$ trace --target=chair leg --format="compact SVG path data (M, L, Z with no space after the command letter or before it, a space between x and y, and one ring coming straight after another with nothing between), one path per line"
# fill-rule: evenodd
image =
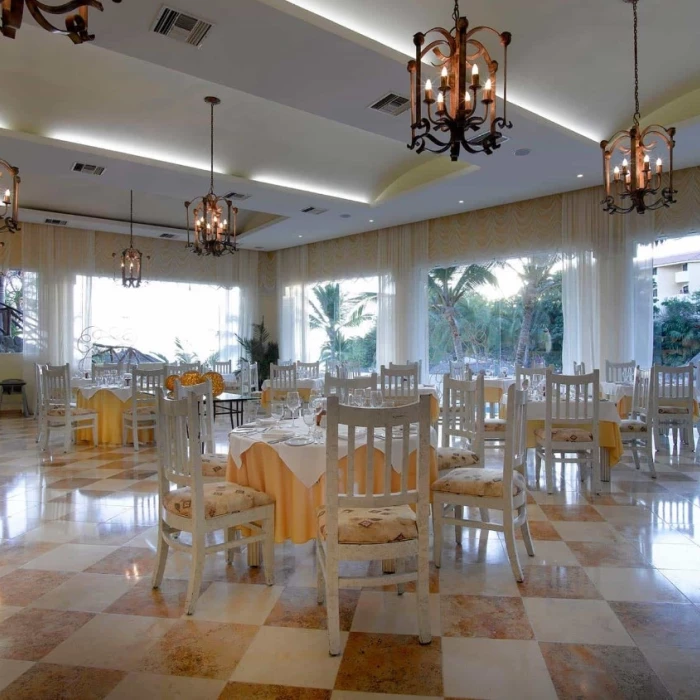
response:
M553 493L554 467L554 454L551 452L547 452L545 455L545 471L546 487L548 495Z
M325 582L321 565L320 560L322 544L321 542L317 537L316 544L316 556L317 578L317 603L320 605L324 603L325 599Z
M98 435L97 420L95 417L92 422L92 428L93 446L96 447L98 446Z
M428 644L432 642L430 611L429 576L429 557L427 532L426 536L419 541L418 550L418 563L416 587L417 607L419 638L420 644Z
M521 532L526 550L529 556L533 557L535 555L533 542L529 526L529 522L527 518L521 527Z
M504 532L507 552L513 573L518 582L522 582L524 578L522 569L520 565L515 542L515 535L512 517L512 513L504 512ZM509 522L505 522L507 518Z
M636 442L632 442L630 446L634 461L636 469L639 470L641 469L640 459L639 457L638 450Z
M190 574L185 606L187 615L192 615L195 610L197 600L201 589L202 577L205 559L205 544L204 537L193 533L192 540L192 548L191 557Z
M50 428L47 420L44 424L42 431L42 435L41 450L43 451L47 451L50 437Z
M327 617L327 621L329 641L329 652L331 656L338 656L341 652L340 630L339 607L339 586L337 562L333 562L329 557L326 561L327 571L327 577L325 582Z
M67 421L65 425L64 444L64 453L68 453L70 451L72 439L72 424Z
M646 445L647 459L651 478L656 479L657 477L654 461L654 451L653 451L651 435L649 435L646 440Z
M226 542L230 544L235 541L236 537L236 527L229 527L226 531ZM226 549L226 560L228 565L231 565L233 563L234 555L234 547L232 546Z
M480 508L480 515L482 522L487 523L491 522L490 521L489 509L487 508Z
M395 574L401 574L405 573L406 568L406 564L405 559L396 559L395 562ZM397 586L397 593L400 597L405 593L405 584L399 583Z
M535 484L538 489L540 484L541 468L542 462L541 456L536 449L535 456L535 465L536 477Z
M152 586L155 590L160 587L164 574L169 548L169 544L164 540L163 526L162 521L159 525L157 552L156 562L156 566L153 573L152 582Z
M272 506L272 513L265 523L266 535L263 547L263 562L266 584L270 587L274 582L274 559L275 537L275 525L274 506Z
M434 502L432 507L433 525L433 557L436 568L440 568L441 564L442 546L443 533L442 532L443 524L442 520L443 516L443 506L442 502Z
M591 477L591 486L592 490L595 495L600 495L601 491L601 472L600 449L595 449L592 451L591 462L591 468L592 472Z
M135 451L139 451L138 427L139 428L138 422L137 420L132 423L133 445Z
M462 538L463 528L457 524L455 527L455 540L457 545L461 546L462 542ZM454 508L454 518L460 520L464 518L464 507L455 505Z

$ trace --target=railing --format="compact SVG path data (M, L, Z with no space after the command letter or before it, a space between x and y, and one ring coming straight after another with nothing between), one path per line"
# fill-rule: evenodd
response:
M23 327L23 317L21 312L14 307L9 306L3 303L0 303L0 335L9 336L16 335Z

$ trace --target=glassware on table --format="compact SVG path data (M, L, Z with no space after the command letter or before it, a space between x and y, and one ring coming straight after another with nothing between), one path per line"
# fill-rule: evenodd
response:
M313 407L309 406L301 408L301 415L304 423L308 428L308 438L312 440L312 429L315 424L316 420L316 412Z
M287 393L286 404L291 412L292 418L292 428L296 428L295 423L296 412L301 406L301 400L298 391L291 391Z
M384 401L382 392L377 390L370 390L370 406L374 408L382 408Z
M365 396L364 389L355 389L352 394L353 396L353 402L355 406L361 407L365 407Z
M276 424L278 428L284 415L284 402L279 400L273 400L270 404L270 414L272 418L276 419Z

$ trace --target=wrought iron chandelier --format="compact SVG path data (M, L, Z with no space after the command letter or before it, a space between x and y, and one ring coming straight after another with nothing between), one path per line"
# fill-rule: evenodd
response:
M103 4L98 0L73 0L57 6L53 6L39 0L2 0L2 24L0 30L5 37L14 39L22 24L23 14L25 7L39 26L51 33L67 36L76 44L94 40L95 36L90 34L88 30L88 11L91 7L103 12ZM45 15L68 15L65 19L66 30L59 29L49 22ZM115 3L121 3L121 0L111 0Z
M219 257L226 253L232 254L237 252L236 234L238 209L232 206L232 201L214 194L214 107L221 103L217 97L206 97L205 102L210 105L211 111L210 130L211 144L210 153L211 159L210 182L210 188L207 194L192 201L185 202L187 213L187 247L192 249L197 255L211 255ZM190 213L191 207L194 220L193 240L191 240ZM226 205L227 215L223 214L222 205Z
M511 41L511 34L507 32L500 33L490 27L478 26L470 30L468 19L460 16L459 1L455 0L453 16L455 24L454 29L434 28L428 32L415 34L416 58L407 64L411 77L412 140L408 147L418 153L428 150L437 154L449 150L452 161L458 160L462 147L468 152L490 154L499 147L503 129L513 127L506 117L507 79L507 48ZM498 62L492 59L486 47L477 36L489 32L497 35L504 50L502 116L498 115L496 96L497 77L499 68ZM423 61L429 54L433 68L440 69L439 87L434 87L430 78L423 84ZM482 86L479 63L485 66L487 78ZM474 137L470 132L482 132L487 131Z
M637 0L622 0L633 5L634 29L635 111L632 129L619 131L608 141L602 141L604 177L606 196L602 203L607 213L629 213L635 210L642 215L646 211L669 206L677 201L674 196L677 192L673 187L673 157L675 129L653 124L641 130L640 125L638 51L638 29ZM664 154L668 155L668 171L664 173ZM652 171L651 157L657 155ZM616 163L611 162L616 154Z
M128 288L137 288L141 286L142 278L142 267L143 255L141 251L134 247L133 232L133 189L130 194L130 239L129 246L121 252L121 264L122 286ZM116 252L112 257L116 257Z
M19 188L20 182L19 169L9 164L7 161L0 159L0 189L3 184L2 175L6 173L10 176L11 180L10 187L4 188L4 192L0 204L0 231L9 231L11 234L20 230L20 225L18 220L19 198Z

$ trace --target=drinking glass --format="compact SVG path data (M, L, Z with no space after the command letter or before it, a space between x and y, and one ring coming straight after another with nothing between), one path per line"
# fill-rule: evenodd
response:
M310 440L312 437L312 428L315 424L316 418L316 413L314 409L310 406L306 406L301 409L301 415L304 423L308 428L308 434L307 436Z
M301 407L301 401L299 393L296 391L289 391L287 395L286 403L291 412L292 416L292 428L295 428L295 424L296 410Z
M364 407L365 403L365 395L363 389L355 389L353 392L354 405L360 407Z
M374 408L381 408L383 404L383 396L381 391L373 390L370 393L370 406Z
M284 402L277 400L271 402L270 406L271 416L276 419L276 424L279 429L280 426L280 422L284 415Z

